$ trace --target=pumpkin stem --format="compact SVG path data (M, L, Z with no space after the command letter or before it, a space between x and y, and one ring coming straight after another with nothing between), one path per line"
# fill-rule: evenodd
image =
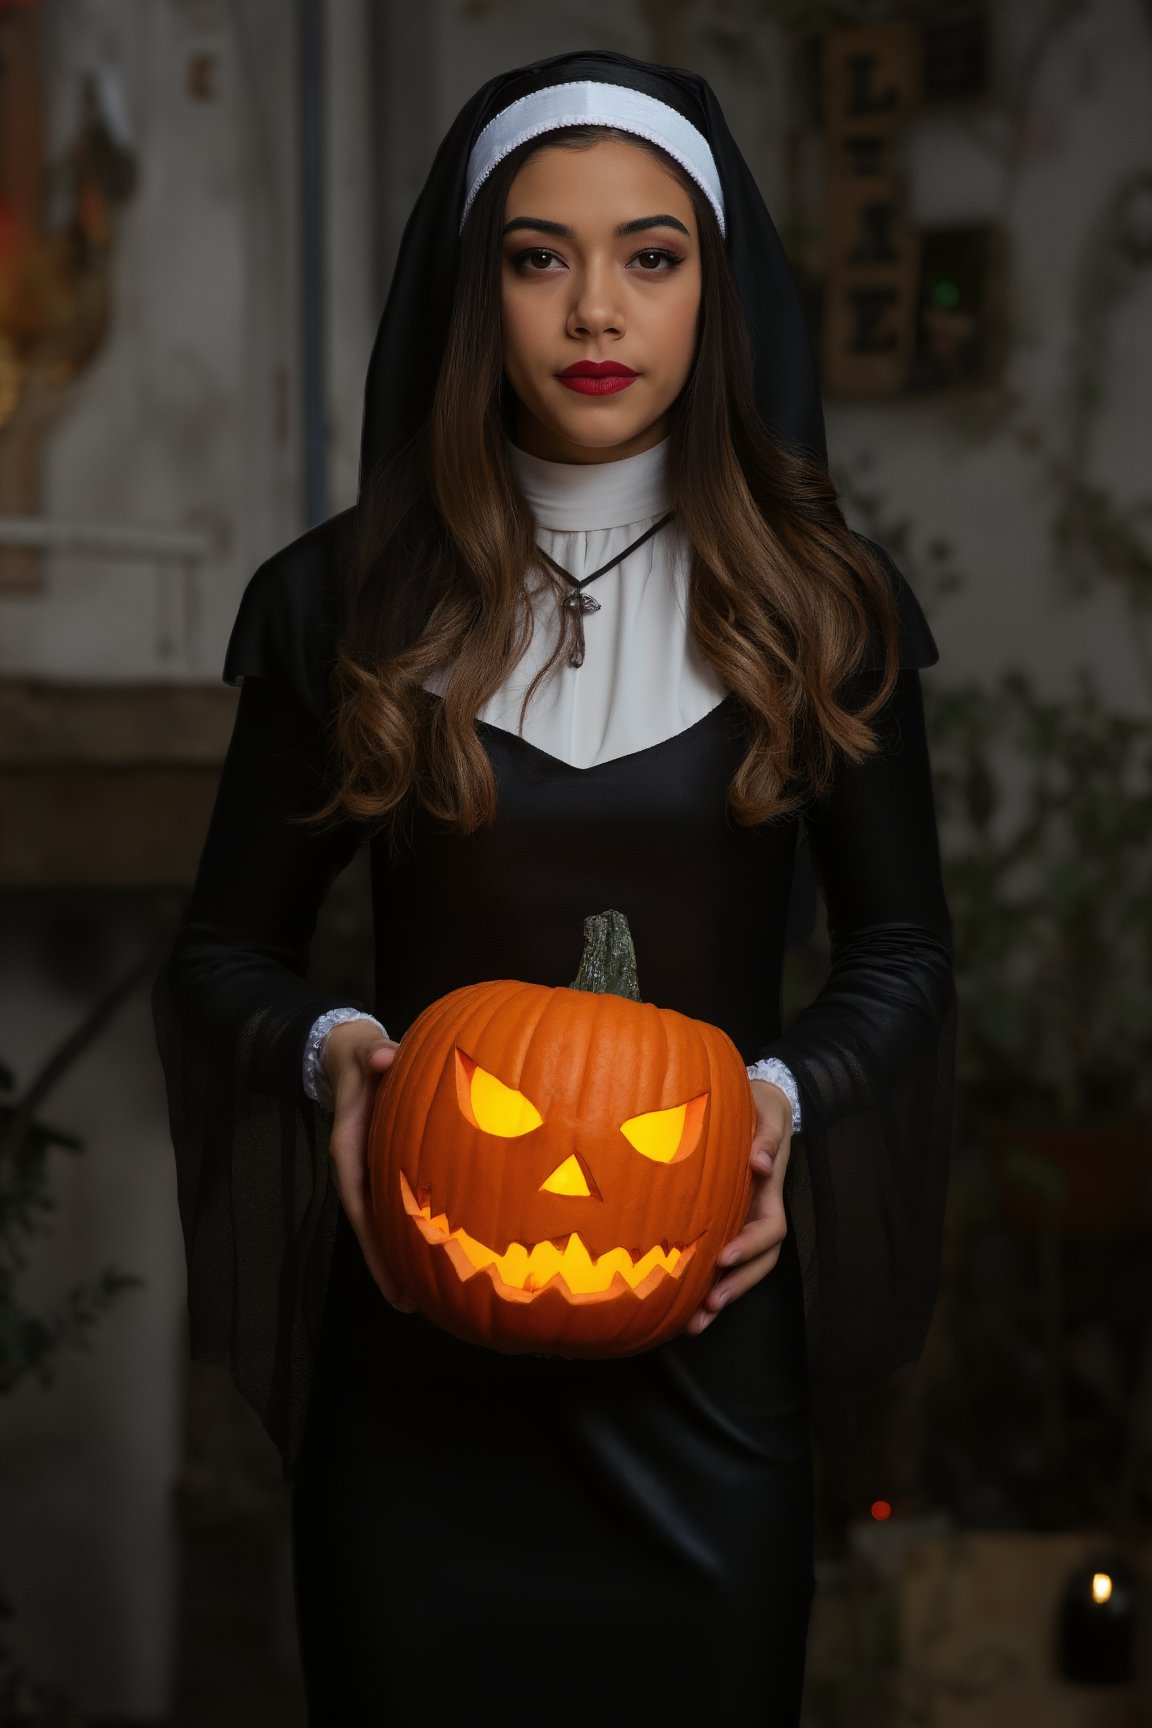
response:
M579 970L570 988L598 993L612 993L638 1002L642 1000L639 993L636 958L630 930L626 916L619 911L611 910L587 917L584 922L584 946Z

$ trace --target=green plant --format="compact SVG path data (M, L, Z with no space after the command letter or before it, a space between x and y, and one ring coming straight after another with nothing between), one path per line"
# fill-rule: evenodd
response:
M962 1123L982 1113L1084 1117L1152 1114L1152 990L1148 988L1146 956L1152 949L1152 874L1147 865L1152 822L1152 719L1109 707L1088 669L1077 667L1065 692L1045 694L1026 670L1012 665L990 679L949 681L929 673L923 683L946 887L953 919L959 1005L959 1085ZM872 459L863 456L840 480L852 518L893 553L935 623L941 603L967 585L948 540L936 536L921 550L910 518L894 516L882 494L867 482Z
M79 1154L84 1143L76 1136L34 1118L14 1146L6 1145L0 1164L0 1394L10 1393L29 1374L46 1387L53 1383L55 1358L62 1347L88 1348L90 1329L119 1292L143 1281L108 1267L92 1283L75 1285L65 1294L63 1307L47 1315L26 1307L19 1292L19 1277L30 1262L21 1245L41 1232L41 1221L56 1211L49 1178L49 1155L53 1148ZM5 1141L16 1114L16 1104L0 1100L0 1142ZM13 1072L0 1061L0 1093L9 1094L15 1089Z
M1013 667L989 687L965 684L934 690L931 700L933 763L949 900L954 920L958 968L961 1085L968 1109L1073 1118L1152 1113L1152 997L1145 972L1152 945L1152 877L1147 866L1152 826L1152 722L1108 709L1089 674L1081 668L1070 696L1043 697L1025 672Z

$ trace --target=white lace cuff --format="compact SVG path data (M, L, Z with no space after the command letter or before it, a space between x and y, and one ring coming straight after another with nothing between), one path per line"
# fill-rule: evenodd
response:
M326 1041L329 1033L335 1025L355 1019L364 1019L377 1027L383 1037L388 1037L386 1029L375 1017L361 1009L350 1007L331 1009L319 1016L311 1028L306 1042L303 1063L303 1086L308 1097L326 1109L332 1110L334 1100L323 1060Z
M792 1125L794 1133L801 1130L801 1107L797 1085L791 1070L778 1057L763 1058L748 1066L747 1071L750 1079L757 1079L775 1083L788 1097L792 1106Z

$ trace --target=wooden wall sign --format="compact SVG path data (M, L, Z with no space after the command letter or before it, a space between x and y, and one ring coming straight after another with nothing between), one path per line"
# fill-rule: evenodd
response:
M824 87L827 234L824 315L824 382L830 391L846 394L888 394L903 387L913 349L919 253L917 238L904 219L901 156L904 122L919 99L919 32L913 23L894 21L830 31L825 38Z
M823 34L820 85L825 167L825 240L819 335L824 389L831 395L874 397L983 380L993 373L1003 349L995 339L1003 254L1000 231L993 223L913 226L906 211L904 155L907 122L924 108L945 114L987 97L988 19L977 6L934 21L894 20L830 29Z

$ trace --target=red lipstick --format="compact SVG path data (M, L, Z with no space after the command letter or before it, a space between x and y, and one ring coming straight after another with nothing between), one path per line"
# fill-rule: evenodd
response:
M614 361L596 362L585 360L575 363L557 375L560 381L570 388L585 394L602 395L618 392L628 387L638 375L632 369Z

